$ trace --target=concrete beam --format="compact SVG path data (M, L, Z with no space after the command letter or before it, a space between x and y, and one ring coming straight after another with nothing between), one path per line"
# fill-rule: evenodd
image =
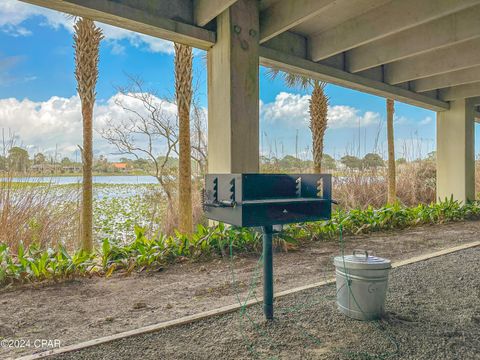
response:
M240 0L217 17L217 42L208 52L208 162L208 172L213 173L243 173L248 172L257 173L259 169L259 17L258 2L254 0Z
M412 90L419 92L423 92L459 85L471 83L476 82L480 82L480 65L475 67L454 71L447 73L425 78L412 81L410 85Z
M399 32L428 22L467 8L474 5L480 4L480 0L464 0L460 1L444 0L394 0L370 11L352 18L336 27L325 31L311 38L311 57L313 61L318 61L367 43L392 35Z
M357 72L383 64L392 62L464 41L480 37L480 5L472 7L450 15L415 27L373 42L354 48L346 53L347 70L351 72Z
M183 21L192 15L188 11L187 5L182 5L184 1L176 2L161 0L155 2L126 0L21 0L21 1L67 13L72 15L86 17L96 21L141 33L203 49L209 49L215 42L215 33L171 18L162 16L168 14ZM136 4L140 7L131 7Z
M475 97L480 96L480 81L475 83L455 86L439 90L439 97L445 101L451 101L459 99Z
M193 0L194 10L194 21L196 25L200 26L204 26L224 11L234 4L238 0Z
M308 42L306 38L300 35L287 31L275 37L268 41L263 44L264 47L276 50L287 54L296 56L302 58L307 58L308 54Z
M474 106L469 99L461 99L451 102L450 111L445 111L437 114L437 200L453 199L463 202L475 200L475 170L474 147Z
M395 62L385 65L385 81L390 84L398 84L404 82L432 76L472 67L480 65L480 39L476 39L467 41L445 48L433 51L420 55Z
M307 20L317 15L324 10L330 5L334 4L336 0L282 0L274 3L263 11L260 16L260 43L263 43Z
M440 100L410 91L409 90L364 77L322 64L317 63L272 49L264 47L260 47L260 63L265 66L279 69L285 71L295 73L349 88L392 99L436 111L443 111L449 108L449 103Z
M82 16L130 30L208 50L215 44L216 33L165 17L170 13L187 22L189 15L193 23L193 10L189 9L190 0L159 0L155 2L136 0L22 0L26 2L64 12L77 16ZM262 62L268 66L273 65L284 70L293 69L299 69L303 66L307 67L305 72L315 77L343 86L409 103L430 109L441 111L448 108L448 103L395 86L388 85L367 77L357 76L336 68L334 64L316 64L306 59L307 44L305 38L299 35L287 32L265 44L260 50L262 54Z

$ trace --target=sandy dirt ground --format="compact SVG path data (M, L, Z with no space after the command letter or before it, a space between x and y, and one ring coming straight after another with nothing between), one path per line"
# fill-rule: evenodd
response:
M129 276L117 274L108 279L100 278L78 279L56 284L46 284L28 285L0 290L0 338L29 340L42 339L59 339L64 346L177 318L236 303L236 291L244 298L258 259L257 255L235 257L233 264L235 275L238 283L237 290L232 286L231 260L227 259L216 259L206 262L188 262L174 265L162 271L137 273ZM347 252L355 248L373 249L378 256L390 258L395 261L464 243L477 241L480 230L480 220L432 226L426 226L394 232L345 237ZM339 253L339 244L335 242L316 242L293 252L274 254L275 292L317 282L333 275L332 257ZM0 348L0 358L13 357L35 352L40 349L24 348L18 349Z
M326 286L301 292L276 300L277 316L273 322L264 322L260 304L248 309L248 318L238 312L145 335L127 338L98 346L54 357L61 360L100 359L263 359L322 359L326 360L345 359L474 360L479 359L480 349L480 261L480 248L477 247L391 270L390 285L386 305L386 315L381 321L363 322L348 318L336 311L335 298L335 286Z

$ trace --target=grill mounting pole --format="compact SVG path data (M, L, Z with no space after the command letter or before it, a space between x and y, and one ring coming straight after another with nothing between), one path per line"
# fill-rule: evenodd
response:
M270 226L262 226L263 234L263 252L264 274L264 288L263 292L264 300L264 315L267 320L273 320L273 255L272 242L273 232L273 228L270 224Z

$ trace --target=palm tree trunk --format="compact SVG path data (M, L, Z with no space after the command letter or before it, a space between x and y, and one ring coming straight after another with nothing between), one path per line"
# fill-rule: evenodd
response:
M175 44L175 75L176 95L179 123L179 172L178 176L179 216L179 230L183 233L189 233L193 230L192 204L191 156L190 129L190 110L192 98L192 51L191 47L180 44Z
M83 146L82 151L83 173L82 198L81 221L80 239L82 249L89 252L93 251L93 195L92 174L93 152L93 110L96 96L95 89L98 77L98 67L100 42L103 37L101 30L90 19L79 18L75 24L74 28L75 32L74 36L75 52L75 74L77 82L77 89L81 102L82 107L83 129Z
M90 252L93 250L93 182L92 178L93 156L93 110L90 105L84 106L82 104L83 128L83 141L82 156L83 164L82 172L83 176L82 189L82 226L81 230L82 242L82 246L83 250Z
M315 81L311 97L309 110L310 112L310 128L312 133L314 173L321 173L322 169L321 162L322 162L324 145L324 136L327 128L328 100L324 92L324 88L325 84Z
M396 175L395 162L394 139L394 129L393 125L394 105L394 101L391 99L387 99L387 131L388 153L388 190L387 203L392 204L396 202Z

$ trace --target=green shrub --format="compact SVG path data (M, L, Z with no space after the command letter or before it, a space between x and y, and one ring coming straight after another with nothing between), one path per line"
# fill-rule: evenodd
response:
M31 282L36 281L65 279L74 276L89 276L98 275L109 276L116 270L122 270L128 273L149 268L159 268L183 259L198 259L216 256L228 256L230 245L235 253L257 252L261 251L261 235L253 230L244 228L228 227L221 224L214 227L206 227L199 225L194 233L187 235L177 232L172 236L167 236L159 232L148 238L144 228L135 225L135 240L127 245L122 245L114 239L105 238L101 247L91 254L80 251L71 254L62 246L52 249L43 250L33 244L26 248L20 242L14 254L6 244L0 244L0 284ZM451 199L437 204L425 205L409 208L397 204L377 209L370 207L364 210L334 211L331 220L302 224L296 224L286 227L284 232L278 236L276 243L281 242L295 245L314 240L331 240L337 238L342 230L344 234L357 234L385 230L400 229L423 224L435 224L477 218L480 214L480 203L474 202L463 205Z
M331 220L302 224L291 225L287 230L293 237L302 239L308 237L317 240L330 240L339 236L341 227L344 234L356 235L357 234L405 228L425 224L434 224L471 219L479 217L480 213L480 202L473 202L463 205L459 202L452 199L446 199L440 203L427 205L421 204L415 207L405 207L399 204L390 205L377 209L370 207L363 210L357 209L348 211L340 210L333 212Z

